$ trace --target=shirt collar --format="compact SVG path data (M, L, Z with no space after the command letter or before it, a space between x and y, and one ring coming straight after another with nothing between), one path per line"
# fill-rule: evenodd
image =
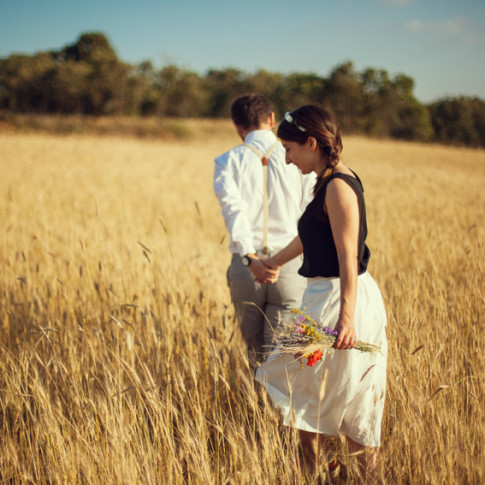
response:
M263 148L267 148L276 141L276 137L273 132L269 129L262 130L255 130L248 133L244 141L245 143L249 143L258 146L262 146Z

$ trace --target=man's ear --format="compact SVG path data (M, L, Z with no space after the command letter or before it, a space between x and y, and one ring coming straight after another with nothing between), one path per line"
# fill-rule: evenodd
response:
M246 131L242 126L235 124L235 127L237 132L240 137L244 140L246 133Z
M275 114L273 111L270 115L269 122L269 123L271 130L274 126L275 122Z

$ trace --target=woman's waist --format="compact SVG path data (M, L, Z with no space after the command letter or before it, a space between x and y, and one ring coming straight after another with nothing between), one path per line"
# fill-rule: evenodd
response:
M340 276L331 276L327 277L321 276L316 276L314 277L308 277L306 278L308 282L309 285L315 283L329 281L333 281L340 280ZM362 278L360 277L365 277L365 275L369 275L368 274L367 270L365 270L358 274L358 279Z

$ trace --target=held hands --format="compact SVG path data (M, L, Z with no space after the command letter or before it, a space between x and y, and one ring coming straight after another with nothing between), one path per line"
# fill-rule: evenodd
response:
M281 267L275 263L274 257L268 257L270 258L265 258L261 260L266 267L272 270L280 272L279 271Z
M278 280L279 274L279 267L272 265L268 263L272 258L266 259L253 258L249 267L255 278L256 282L264 284L270 284L274 283Z

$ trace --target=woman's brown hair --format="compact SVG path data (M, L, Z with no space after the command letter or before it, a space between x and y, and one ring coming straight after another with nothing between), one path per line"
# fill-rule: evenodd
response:
M316 184L313 191L315 195L323 184L327 177L331 175L334 167L338 164L343 148L340 129L336 120L331 113L315 105L305 105L287 114L278 127L277 136L283 140L296 142L301 145L305 143L309 137L315 138L321 154L325 162L325 167L322 172L318 175Z

